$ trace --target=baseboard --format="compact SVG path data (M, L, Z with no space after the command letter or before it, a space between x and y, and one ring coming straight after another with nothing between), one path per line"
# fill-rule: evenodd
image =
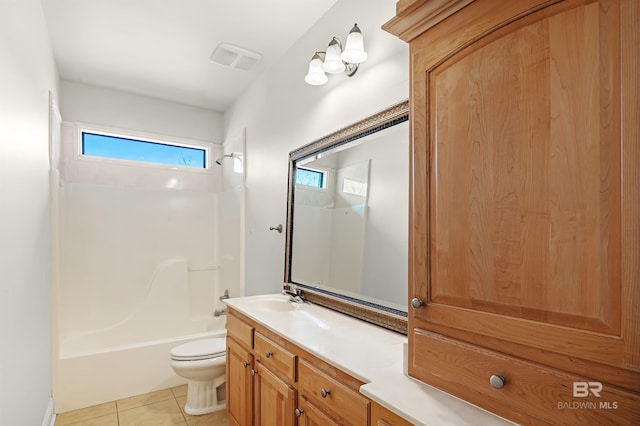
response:
M54 411L54 402L52 398L50 400L43 419L42 426L54 426L56 417L56 415Z

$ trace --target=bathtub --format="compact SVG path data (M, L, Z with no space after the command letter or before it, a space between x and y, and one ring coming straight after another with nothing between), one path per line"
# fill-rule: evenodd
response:
M185 259L167 259L158 264L147 283L138 284L145 289L137 299L114 284L105 284L97 279L83 283L84 287L77 287L66 295L77 296L77 300L59 297L61 307L57 308L60 327L54 331L53 346L53 396L56 414L184 384L186 380L175 374L169 365L169 351L174 347L197 339L226 336L226 316L215 317L212 311L225 306L218 300L222 292L219 288L217 277L218 268L206 265L196 268ZM116 315L121 305L103 302L100 298L87 298L88 294L98 293L103 288L119 292L118 297L130 305L126 315ZM239 293L234 286L230 290L234 296Z
M192 321L191 334L160 338L152 340L131 334L123 336L119 330L112 330L80 336L62 343L59 350L59 356L55 361L54 399L56 412L60 413L128 397L184 384L186 380L175 374L169 365L169 350L175 346L198 339L225 336L226 316L210 317ZM158 334L154 328L150 335Z

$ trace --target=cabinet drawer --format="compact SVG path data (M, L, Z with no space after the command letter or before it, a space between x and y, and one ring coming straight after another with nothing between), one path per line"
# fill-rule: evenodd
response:
M333 378L320 371L304 360L300 360L299 365L299 392L323 411L328 413L332 418L342 420L344 424L355 425L367 425L369 421L369 401L357 392L343 385Z
M275 371L287 378L292 382L295 382L296 378L296 356L278 344L272 341L260 333L256 331L255 336L254 354L260 359L262 363L270 369Z
M399 416L378 404L372 401L371 408L371 426L412 426L412 424Z
M640 396L585 377L581 377L450 338L424 330L413 330L414 344L411 357L415 360L419 357L421 366L417 371L417 377L426 382L475 404L481 405L494 413L508 417L522 424L530 424L532 418L551 424L640 424L639 410ZM495 388L490 381L492 375L504 378L503 388Z
M227 327L227 335L232 337L246 348L249 349L253 349L253 344L254 328L244 322L231 314L227 315L226 329Z

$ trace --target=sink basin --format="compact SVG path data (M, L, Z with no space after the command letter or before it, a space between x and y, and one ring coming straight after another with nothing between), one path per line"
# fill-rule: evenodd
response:
M290 301L288 296L270 295L265 297L258 297L251 301L251 309L257 312L284 312L298 309L303 304L293 303Z

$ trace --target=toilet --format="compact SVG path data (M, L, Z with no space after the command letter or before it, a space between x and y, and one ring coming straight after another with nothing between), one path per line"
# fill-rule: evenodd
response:
M224 386L226 379L226 354L225 337L221 338L212 338L199 340L183 344L173 348L170 352L170 365L176 374L188 380L187 400L184 410L187 414L194 415L205 414L224 409L225 405L224 397L219 399L219 395L224 395Z

